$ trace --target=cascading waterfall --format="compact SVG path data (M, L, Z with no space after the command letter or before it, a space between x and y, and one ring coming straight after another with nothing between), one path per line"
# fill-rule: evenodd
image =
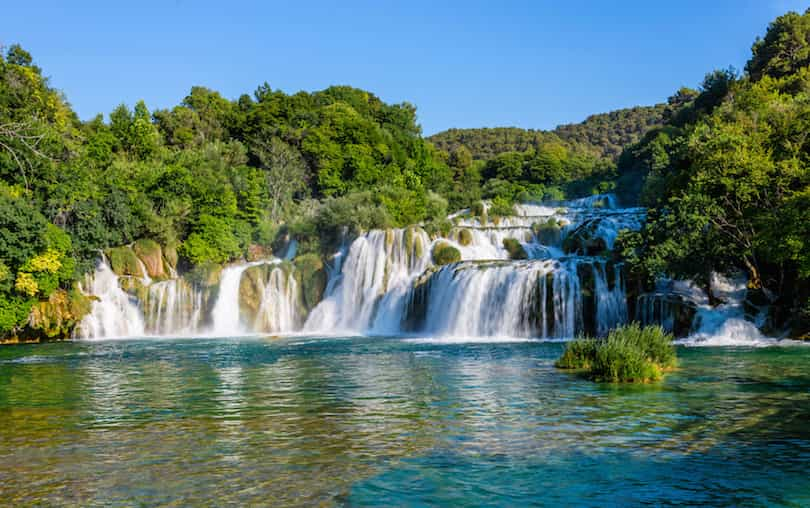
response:
M462 264L433 268L430 256L431 239L420 229L372 231L358 238L344 251L345 259L341 270L331 276L326 298L314 309L305 325L305 331L325 333L364 333L385 334L406 331L444 335L570 337L582 331L601 334L629 318L621 269L601 258L565 255L560 243L565 234L590 221L589 235L611 248L620 228L639 229L643 220L643 209L618 210L613 196L603 195L551 207L531 204L516 207L517 215L490 222L474 217L453 216L455 227L448 240L461 254ZM511 261L503 243L505 239L519 240L527 255L528 261ZM537 232L549 227L555 234L540 237ZM409 230L414 235L410 243L406 240Z
M625 285L622 276L621 267L613 266L613 281L608 281L608 264L603 262L595 262L593 266L594 274L594 292L596 316L596 334L605 335L612 328L627 321L628 314Z
M350 246L343 262L339 283L331 285L332 289L312 312L305 325L304 330L326 332L350 332L361 333L373 328L379 331L393 331L397 329L405 295L411 281L424 271L430 263L430 239L425 231L419 227L393 230L375 230L359 237Z
M212 319L212 325L211 334L216 335L231 335L243 333L248 331L241 318L239 298L240 285L243 273L252 266L278 262L274 261L259 261L229 266L223 269L220 278L219 293L211 313Z
M710 281L710 289L713 295L724 302L716 307L705 305L699 305L695 322L696 328L694 335L689 338L691 344L718 346L725 345L756 345L761 343L765 340L755 323L746 319L743 303L747 293L747 280L745 276L725 277L716 273L712 273Z
M194 333L199 331L202 314L202 293L197 291L182 279L175 278L154 283L149 286L144 305L144 310L147 332L156 335Z
M511 262L496 261L466 262L444 266L417 283L409 293L407 310L402 320L402 327L408 331L453 336L529 336L555 338L570 337L581 331L601 334L628 319L621 270L613 267L614 279L610 284L607 278L607 263L603 260L567 258L564 259ZM590 325L585 310L586 305L592 309L595 321Z
M169 267L169 279L150 279L144 264L139 261L141 274L119 279L103 259L96 273L83 288L97 298L90 315L82 323L77 334L86 337L197 334L231 336L248 333L282 333L302 330L320 334L395 334L406 332L452 336L492 336L569 338L580 333L601 335L629 319L628 311L635 310L634 318L643 322L663 324L667 329L691 329L694 316L700 336L713 337L737 333L729 325L753 337L752 324L743 319L738 293L731 292L725 305L715 308L679 293L674 281L652 293L640 295L629 309L622 267L604 257L604 251L611 250L621 229L639 229L644 222L644 209L618 208L614 197L605 195L548 205L533 204L517 205L515 216L494 220L466 215L451 217L454 225L447 238L432 237L421 227L370 231L343 245L327 264L328 278L322 300L308 313L301 278L291 260L272 259L231 265L222 269L218 281L191 284ZM433 265L431 250L437 241L449 243L460 251L461 262L439 267ZM512 261L503 241L518 240L529 259ZM284 258L294 258L298 247L291 239Z
M252 329L275 333L282 332L291 332L299 329L301 322L301 316L297 304L299 297L299 289L298 284L293 275L278 267L274 267L271 271L267 282L262 289L262 298Z
M94 295L97 299L93 303L91 311L82 321L77 330L77 336L92 338L138 336L144 334L144 323L142 315L138 307L127 294L120 288L118 276L114 273L103 254L94 275L88 277L81 289L85 293Z

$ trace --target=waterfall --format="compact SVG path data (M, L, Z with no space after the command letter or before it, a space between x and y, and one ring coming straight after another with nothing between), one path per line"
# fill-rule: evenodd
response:
M149 286L144 307L144 311L147 331L151 334L160 335L193 333L199 331L202 314L202 292L194 289L182 279L175 278L154 283Z
M596 314L596 334L605 335L610 329L628 321L628 314L626 292L620 266L613 266L613 279L608 281L608 264L603 262L595 262L593 266L594 272L594 291Z
M451 217L456 225L445 240L460 251L462 263L443 267L433 267L430 254L431 240L421 228L371 231L360 236L337 257L343 262L330 276L326 297L311 313L304 327L307 332L392 334L404 331L445 335L571 337L580 332L602 334L629 319L621 267L597 257L564 255L561 239L581 226L590 224L588 240L612 247L620 229L640 229L645 211L638 209L616 209L615 197L601 195L553 207L531 204L516 206L517 215L490 221L459 214ZM506 239L517 240L526 252L528 261L511 261L504 245Z
M378 305L383 309L379 314L375 327L379 331L397 329L405 294L411 281L429 266L431 240L421 227L390 230L375 230L359 237L351 244L342 266L339 283L331 284L331 293L313 310L304 327L308 331L361 333L370 330Z
M321 334L398 334L404 331L437 335L569 338L581 333L601 335L628 320L628 305L622 267L604 257L604 251L612 249L621 230L641 228L646 211L634 208L619 209L612 195L601 195L562 203L517 205L515 216L489 219L462 214L451 216L454 225L448 234L431 236L421 227L369 231L345 242L325 265L328 277L322 298L309 313L305 297L311 289L294 266L298 244L291 238L284 258L233 264L222 269L218 282L189 283L172 269L168 280L151 280L141 262L141 277L117 278L106 262L102 262L87 292L99 298L81 328L80 335L92 337L212 333L221 337L252 333L284 333L298 331ZM668 310L657 295L641 295L635 302L636 318L681 328L691 314ZM438 240L459 249L461 262L434 267L431 249ZM526 252L526 260L512 260L503 242L517 240ZM701 318L704 328L712 323L712 314Z
M723 302L715 307L705 304L699 306L695 320L695 333L689 340L689 344L715 346L736 345L740 346L753 345L758 345L767 341L753 322L746 319L743 303L747 293L747 279L742 275L735 277L727 277L713 272L710 281L710 289L713 295Z
M599 260L568 258L559 260L463 262L442 267L416 284L408 295L408 306L401 323L404 329L416 332L452 336L530 336L548 338L569 338L581 332L604 334L611 328L627 321L627 311L621 270L611 266L614 278L609 284L607 262ZM590 308L594 319L586 319L586 306Z
M211 312L212 322L211 334L224 336L241 334L248 331L241 319L239 300L240 283L244 272L250 267L265 264L274 264L279 260L268 261L264 260L247 263L242 263L229 266L223 269L220 278L218 297Z
M94 295L97 299L93 302L91 311L82 321L76 330L79 337L98 338L137 336L144 334L144 323L140 309L127 294L119 287L119 278L112 270L103 254L94 275L87 277L87 281L81 287L83 292Z
M171 279L154 281L146 277L117 277L103 255L96 270L80 288L83 292L95 298L90 312L77 327L76 336L82 338L131 337L177 335L191 335L208 332L218 335L234 335L258 332L288 332L300 329L303 318L300 308L300 291L296 280L291 271L275 267L270 271L267 281L262 280L254 315L248 321L240 308L240 287L245 271L254 266L276 265L281 261L276 259L236 264L223 269L213 305L208 301L209 289L195 286L173 272Z
M301 324L301 317L297 303L300 298L298 283L292 274L279 267L274 267L270 272L269 277L261 292L261 302L252 329L261 332L292 332L298 330Z

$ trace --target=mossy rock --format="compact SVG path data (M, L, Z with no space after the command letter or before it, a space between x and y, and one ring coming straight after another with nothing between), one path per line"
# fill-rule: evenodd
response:
M272 254L272 250L271 248L256 244L252 244L248 247L247 256L247 261L251 262L269 258Z
M505 238L502 243L504 248L509 254L510 259L515 260L520 260L527 259L528 255L523 246L517 239L511 238Z
M168 278L168 274L165 269L163 255L161 246L155 241L148 239L142 239L137 241L132 245L132 250L144 265L150 278L161 280Z
M172 245L170 246L166 246L163 250L163 254L166 261L172 269L177 269L178 262L179 258L177 251L176 246Z
M416 236L414 239L414 249L413 251L416 258L421 259L424 254L424 249L423 240L421 236Z
M319 256L315 254L305 254L296 257L293 262L298 276L302 291L304 303L307 310L311 310L322 300L328 279L323 262Z
M461 255L459 250L446 242L440 241L435 244L431 253L434 264L439 265L444 265L461 261Z
M532 229L539 242L544 245L559 245L561 241L561 233L562 229L556 219L550 217L546 222L533 224Z
M199 287L206 288L216 287L219 284L223 267L219 264L208 262L193 267L184 277L191 283Z
M463 246L469 246L473 240L473 236L470 230L465 228L463 228L458 231L458 243Z
M142 278L131 276L124 276L118 278L118 284L121 289L141 301L144 301L148 292L148 288L144 283Z
M598 224L598 220L590 220L583 223L567 236L563 242L563 249L565 253L592 256L597 256L602 255L609 251L604 239L597 235Z
M254 322L258 314L262 301L265 285L273 266L264 264L247 268L243 273L240 280L239 291L239 299L240 315L245 317L248 322Z
M68 292L60 289L52 293L47 300L38 302L32 307L29 317L28 326L34 335L39 335L50 340L62 340L71 338L74 329L91 310L92 304L92 298L85 295L75 289Z
M113 272L120 276L129 276L142 277L143 275L139 260L133 249L128 246L109 248L105 253L108 259Z

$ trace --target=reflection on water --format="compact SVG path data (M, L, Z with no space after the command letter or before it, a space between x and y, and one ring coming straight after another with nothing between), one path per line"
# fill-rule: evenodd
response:
M393 338L296 340L267 342L257 339L206 339L92 342L0 348L0 504L146 505L301 504L397 505L426 503L524 505L531 502L590 505L694 502L716 504L810 504L810 348L679 349L681 368L659 385L623 386L593 384L551 367L563 345L550 343L434 343Z

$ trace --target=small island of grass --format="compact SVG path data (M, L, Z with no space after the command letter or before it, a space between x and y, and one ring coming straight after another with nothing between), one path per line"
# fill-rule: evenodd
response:
M634 323L613 329L606 338L580 338L568 343L563 354L555 363L556 368L578 370L594 381L613 382L648 382L661 380L665 372L674 369L677 360L671 334L666 333L660 326L641 326Z

